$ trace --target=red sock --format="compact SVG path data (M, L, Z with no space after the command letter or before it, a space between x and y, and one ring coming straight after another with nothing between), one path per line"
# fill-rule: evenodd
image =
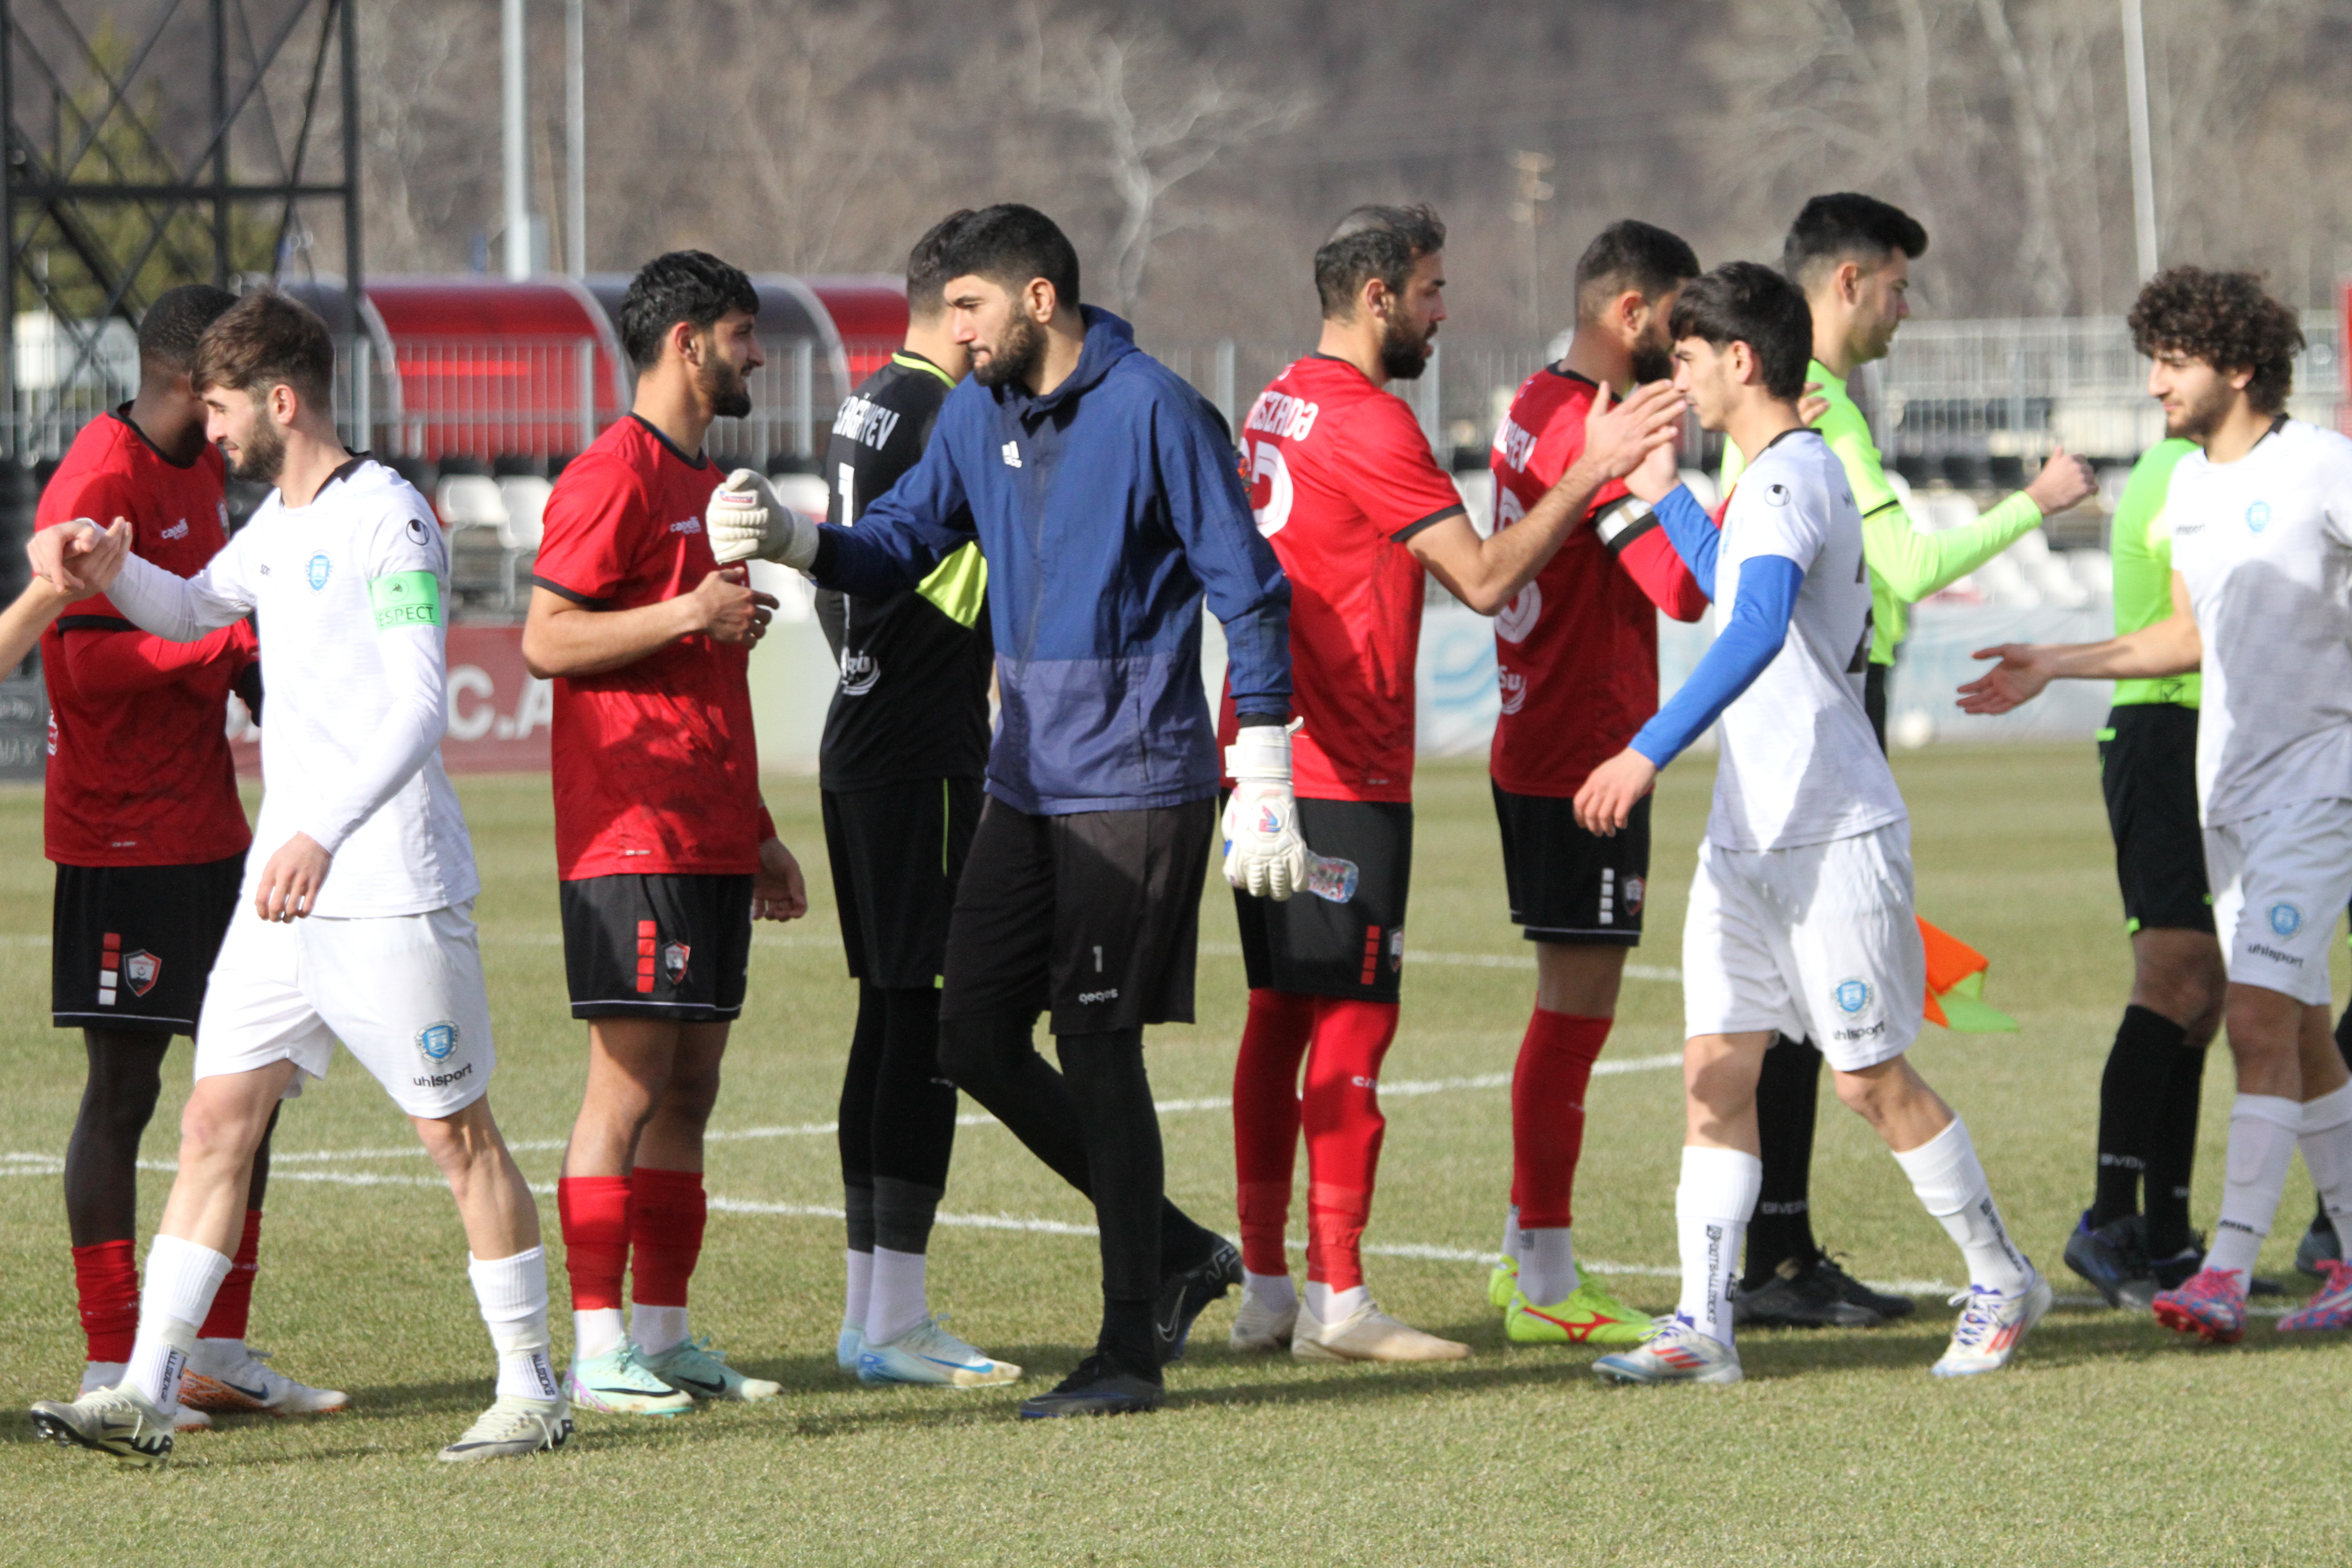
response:
M707 1202L701 1173L638 1167L632 1173L633 1205L628 1225L632 1252L632 1300L646 1306L687 1306L688 1282L698 1260L707 1220Z
M1608 1037L1613 1020L1554 1013L1538 1008L1533 1012L1517 1062L1512 1084L1513 1192L1523 1230L1570 1226L1572 1189L1586 1123L1584 1101L1593 1067Z
M622 1308L623 1282L627 1264L631 1226L631 1177L563 1177L556 1184L560 1223L566 1251L566 1266L574 1311Z
M139 1310L139 1286L134 1241L124 1239L72 1247L79 1314L86 1338L88 1361L105 1363L128 1363L135 1342Z
M1398 1026L1398 1005L1325 998L1318 1000L1313 1045L1308 1056L1302 1114L1309 1163L1309 1215L1308 1279L1341 1291L1363 1283L1358 1247L1369 1214L1385 1123L1378 1105L1377 1075Z
M1244 1268L1255 1274L1287 1274L1286 1237L1299 1130L1298 1070L1313 1034L1317 998L1266 989L1253 989L1234 1072L1233 1097L1239 1217Z
M263 1211L248 1208L231 1268L215 1294L209 1312L199 1331L200 1338L243 1340L247 1332L252 1292L257 1273L258 1242Z

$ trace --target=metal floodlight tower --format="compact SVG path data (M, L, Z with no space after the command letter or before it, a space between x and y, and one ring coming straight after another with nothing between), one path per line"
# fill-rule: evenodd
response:
M19 309L47 310L56 325L58 358L71 361L54 384L69 386L97 364L103 323L112 318L131 323L163 288L208 279L225 288L247 270L281 276L313 237L306 212L331 207L341 229L344 321L328 323L340 332L359 334L362 257L355 0L119 0L95 26L89 9L53 0L0 0L0 131L5 131L5 182L0 182L0 237L5 237L9 325L0 328L0 395L13 414L18 401L14 323ZM22 429L13 417L0 439L17 457ZM68 283L53 278L52 258L65 258L76 275Z

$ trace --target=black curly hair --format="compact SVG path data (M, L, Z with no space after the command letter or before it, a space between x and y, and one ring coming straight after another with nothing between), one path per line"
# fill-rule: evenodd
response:
M2163 270L2145 285L2126 318L2137 350L2146 356L2175 352L2225 373L2251 369L2247 395L2254 411L2270 416L2282 410L2292 390L2294 360L2305 343L2294 310L2264 291L2263 274L2248 271L2213 271L2188 265Z
M698 250L680 250L660 255L644 265L632 279L620 310L621 346L639 371L650 370L660 359L662 342L672 326L682 321L699 331L707 331L732 310L758 315L759 297L746 274L716 257Z

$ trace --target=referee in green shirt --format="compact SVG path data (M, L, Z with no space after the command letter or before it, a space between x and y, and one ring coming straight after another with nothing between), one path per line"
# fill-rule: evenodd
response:
M2033 482L1965 527L1934 532L1916 527L1890 484L1866 422L1846 386L1859 366L1885 356L1908 308L1908 265L1928 247L1926 229L1900 208L1866 195L1843 192L1808 201L1784 240L1783 270L1806 294L1812 319L1812 359L1806 374L1829 406L1814 425L1841 459L1864 518L1864 545L1873 595L1873 639L1866 668L1865 705L1881 746L1885 747L1886 678L1907 623L1907 607L1998 555L2052 514L2070 509L2095 492L2095 480L2084 460L2055 449ZM1912 1300L1872 1291L1825 1256L1810 1227L1809 1184L1822 1056L1811 1042L1780 1038L1767 1055L1757 1094L1764 1166L1762 1190L1749 1231L1738 1305L1741 1322L1866 1328L1912 1311ZM1741 453L1727 445L1723 479L1727 492L1746 464Z

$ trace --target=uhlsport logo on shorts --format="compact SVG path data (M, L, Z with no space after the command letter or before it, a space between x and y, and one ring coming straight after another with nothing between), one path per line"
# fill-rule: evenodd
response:
M460 1036L455 1022L444 1021L427 1026L418 1032L415 1042L421 1053L428 1061L438 1063L446 1060L456 1049Z
M1873 989L1865 981L1856 978L1840 983L1833 990L1833 999L1842 1011L1849 1015L1858 1014L1870 1004L1873 996Z
M331 571L331 562L327 554L321 552L313 555L307 563L306 574L309 585L314 592L322 591L329 580Z
M2275 934L2283 938L2292 937L2299 931L2304 916L2298 906L2291 902L2282 901L2271 906L2267 912L2268 923Z
M2245 522L2251 532L2259 533L2264 531L2272 518L2272 510L2266 501L2255 500L2249 505L2245 513Z

